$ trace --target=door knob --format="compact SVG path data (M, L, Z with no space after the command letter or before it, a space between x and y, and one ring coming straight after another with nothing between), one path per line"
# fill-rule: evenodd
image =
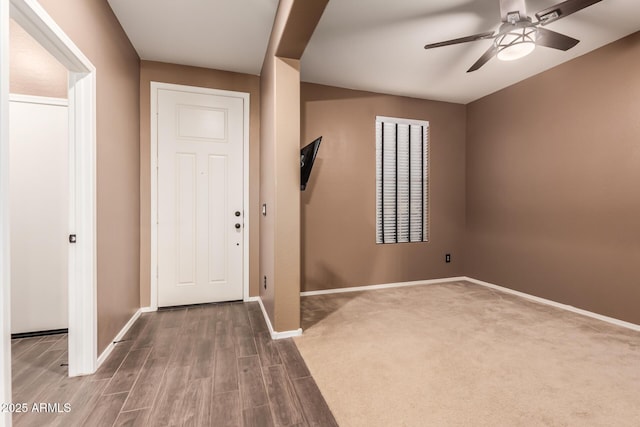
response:
M235 214L236 217L238 217L242 214L241 213L240 211L236 211Z
M241 224L240 223L236 223L235 226L236 229L240 229L241 228Z

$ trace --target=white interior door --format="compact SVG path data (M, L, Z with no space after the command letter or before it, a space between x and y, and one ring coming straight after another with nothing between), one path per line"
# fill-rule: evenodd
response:
M158 306L169 306L243 299L243 199L243 180L244 102L243 98L159 89L157 98L158 119Z
M10 195L11 217L11 333L21 333L68 328L68 253L69 213L68 154L68 109L64 100L30 97L16 97L10 104Z

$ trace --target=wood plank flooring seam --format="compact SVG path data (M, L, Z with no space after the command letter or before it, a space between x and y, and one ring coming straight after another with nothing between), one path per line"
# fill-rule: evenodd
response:
M294 398L298 403L301 414L305 424L309 426L317 425L316 420L312 419L313 413L308 406L308 402L302 398L295 383L311 381L315 384L313 377L293 340L287 345L277 345L276 348L282 360L282 364L288 381L294 392ZM307 374L300 376L301 366L290 364L292 359L300 358L297 361L304 365L302 371ZM284 355L285 350L294 351L296 355L292 357ZM326 405L323 398L320 394L320 397ZM329 418L333 418L332 413Z
M140 368L140 372L137 377L129 392L127 398L123 404L123 408L125 408L132 394L131 393L135 388L136 384L137 384L143 369L146 364L146 360L144 365ZM126 412L143 409L150 408L152 409L158 396L159 387L154 388L154 396L151 401L151 405L143 408L134 408ZM168 358L159 380L157 384L161 384L164 379L164 377L168 368ZM147 361L151 355L153 348L152 347L147 358Z
M131 348L123 360L122 364L114 374L109 383L103 392L103 396L119 393L123 391L116 391L111 393L107 393L112 382L116 379L119 372L125 362L132 353L138 351L146 349L144 348L138 348L140 349L131 350ZM135 378L127 392L130 392L133 388L139 377L142 370L142 368L145 364L151 353L150 349L146 353L144 358L137 369L135 376Z
M96 425L113 425L116 421L119 415L121 409L127 396L121 397L129 392L122 392L120 393L116 393L106 396L102 396L98 397L98 401L94 406L92 410L87 413L83 420L81 425L86 426L93 424ZM109 419L113 419L111 423L107 423Z
M295 387L294 382L294 378L292 378L286 366L283 361L282 365L286 375L286 378L289 384L293 391L294 398L296 401L300 410L304 425L308 426L312 426L312 420L310 420L305 410L303 402ZM304 377L298 378L298 380L311 377L311 375Z
M236 358L238 374L238 384L240 392L240 397L243 404L242 408L243 410L249 408L263 405L265 403L260 401L261 396L255 396L255 394L260 395L259 386L262 385L262 395L266 395L266 389L263 376L261 374L259 380L256 384L252 379L251 376L247 377L244 373L245 372L241 367L245 362L249 364L250 360L256 358L254 356L247 357L240 357ZM257 400L258 404L250 404L252 403L256 403L255 400ZM252 367L247 365L247 369ZM255 385L257 389L253 388Z
M258 342L256 339L256 332L251 321L251 315L247 307L247 313L249 320L250 327L253 333L253 339L257 354L258 358L261 377L263 384L265 388L265 392L267 401L267 406L271 421L271 425L276 426L276 421L274 413L272 409L273 408L273 404L270 397L266 387L266 383L264 373L265 366L263 366L263 362L262 358L258 349ZM247 421L244 416L245 412L243 409L243 424Z
M301 403L297 396L292 383L283 365L276 365L265 369L269 371L264 374L267 391L267 395L269 398L272 417L275 426L281 426L300 425L301 422L306 425L306 421L303 412ZM278 378L279 373L282 377ZM284 381L278 382L279 379Z
M148 406L140 408L133 409L127 410L123 410L119 412L122 414L132 412L134 412L144 410L151 409L153 405L149 406Z
M145 427L148 425L147 420L150 414L150 408L146 408L144 409L135 410L131 411L121 412L116 419L111 427Z
M276 341L276 347L279 353L285 368L291 378L300 378L308 376L312 376L302 356L296 346L294 341L290 338L289 338Z
M12 352L14 347L20 347L20 351L14 353L13 357L17 359L22 354L27 351L34 345L40 341L39 339L35 339L31 340L25 338L23 339L19 339L14 343L13 339L12 342ZM33 342L28 342L31 341Z
M255 315L252 319L252 313L247 308L247 312L249 319L251 328L253 332L253 339L255 343L259 362L262 381L264 385L271 422L273 426L277 426L277 420L273 409L274 405L272 398L268 392L267 383L265 376L265 369L268 369L273 366L281 366L286 372L286 369L282 363L282 358L279 357L281 363L273 363L266 366L262 357L267 355L263 353L264 349L264 346L260 345L257 339L258 334L264 334L266 329L266 322L262 316L262 312L258 310L256 312L259 316ZM273 339L269 335L267 338L267 342L273 344ZM274 347L278 356L279 354L278 349ZM267 362L273 361L272 359ZM261 352L260 348L263 349Z
M127 341L113 345L115 346L109 356L93 375L98 379L110 379L121 366L134 343ZM116 362L118 366L114 366ZM110 372L111 368L114 371Z
M276 421L275 416L273 410L272 411L273 404L270 397L268 391L267 394L267 400L272 423L272 425L276 426ZM260 351L258 351L258 358L260 363L260 367L262 379L265 384L265 390L266 388L266 383L265 379L264 374L265 367L263 365L260 354ZM255 339L255 333L254 335L254 341ZM257 347L257 341L256 343L256 349Z

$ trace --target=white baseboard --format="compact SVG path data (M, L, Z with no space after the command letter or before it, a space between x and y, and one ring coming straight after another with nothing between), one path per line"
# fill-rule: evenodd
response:
M156 308L150 307L141 307L140 309L141 313L157 312L157 306Z
M364 291L393 288L411 286L437 284L465 280L469 278L462 276L458 277L452 277L448 278L424 280L405 282L382 284L343 288L338 288L323 290L301 292L300 295L305 296L322 295L327 294L340 293Z
M640 331L640 325L635 324L582 309L543 298L490 283L468 277L463 278L472 283L500 291L543 304L551 306L568 311L603 321L612 324L630 329L636 331Z
M272 339L276 340L281 339L290 338L300 336L302 335L302 328L298 328L297 330L286 331L280 332L274 331L270 331Z
M640 331L640 325L635 324L610 317L550 300L483 281L465 276L447 278L394 283L354 287L330 289L325 290L301 292L300 296L308 296L350 292L364 291L382 289L411 286L435 284L459 281L466 281L533 301L589 317L636 331ZM265 318L270 327L268 319L265 312Z
M260 297L250 297L247 301L253 302L254 301L258 302L262 312L264 318L269 330L272 339L276 340L281 339L294 337L302 335L302 329L298 328L297 330L285 331L279 332L274 330L272 324Z
M133 315L111 342L98 358L97 363L96 369L98 369L111 353L115 347L114 342L120 341L128 331L135 322L140 316L144 309L140 308Z

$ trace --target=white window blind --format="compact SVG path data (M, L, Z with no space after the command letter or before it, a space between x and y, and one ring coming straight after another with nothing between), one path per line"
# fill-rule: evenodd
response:
M378 116L376 120L376 171L377 195L376 213L377 243L392 243L428 241L428 134L429 122Z

